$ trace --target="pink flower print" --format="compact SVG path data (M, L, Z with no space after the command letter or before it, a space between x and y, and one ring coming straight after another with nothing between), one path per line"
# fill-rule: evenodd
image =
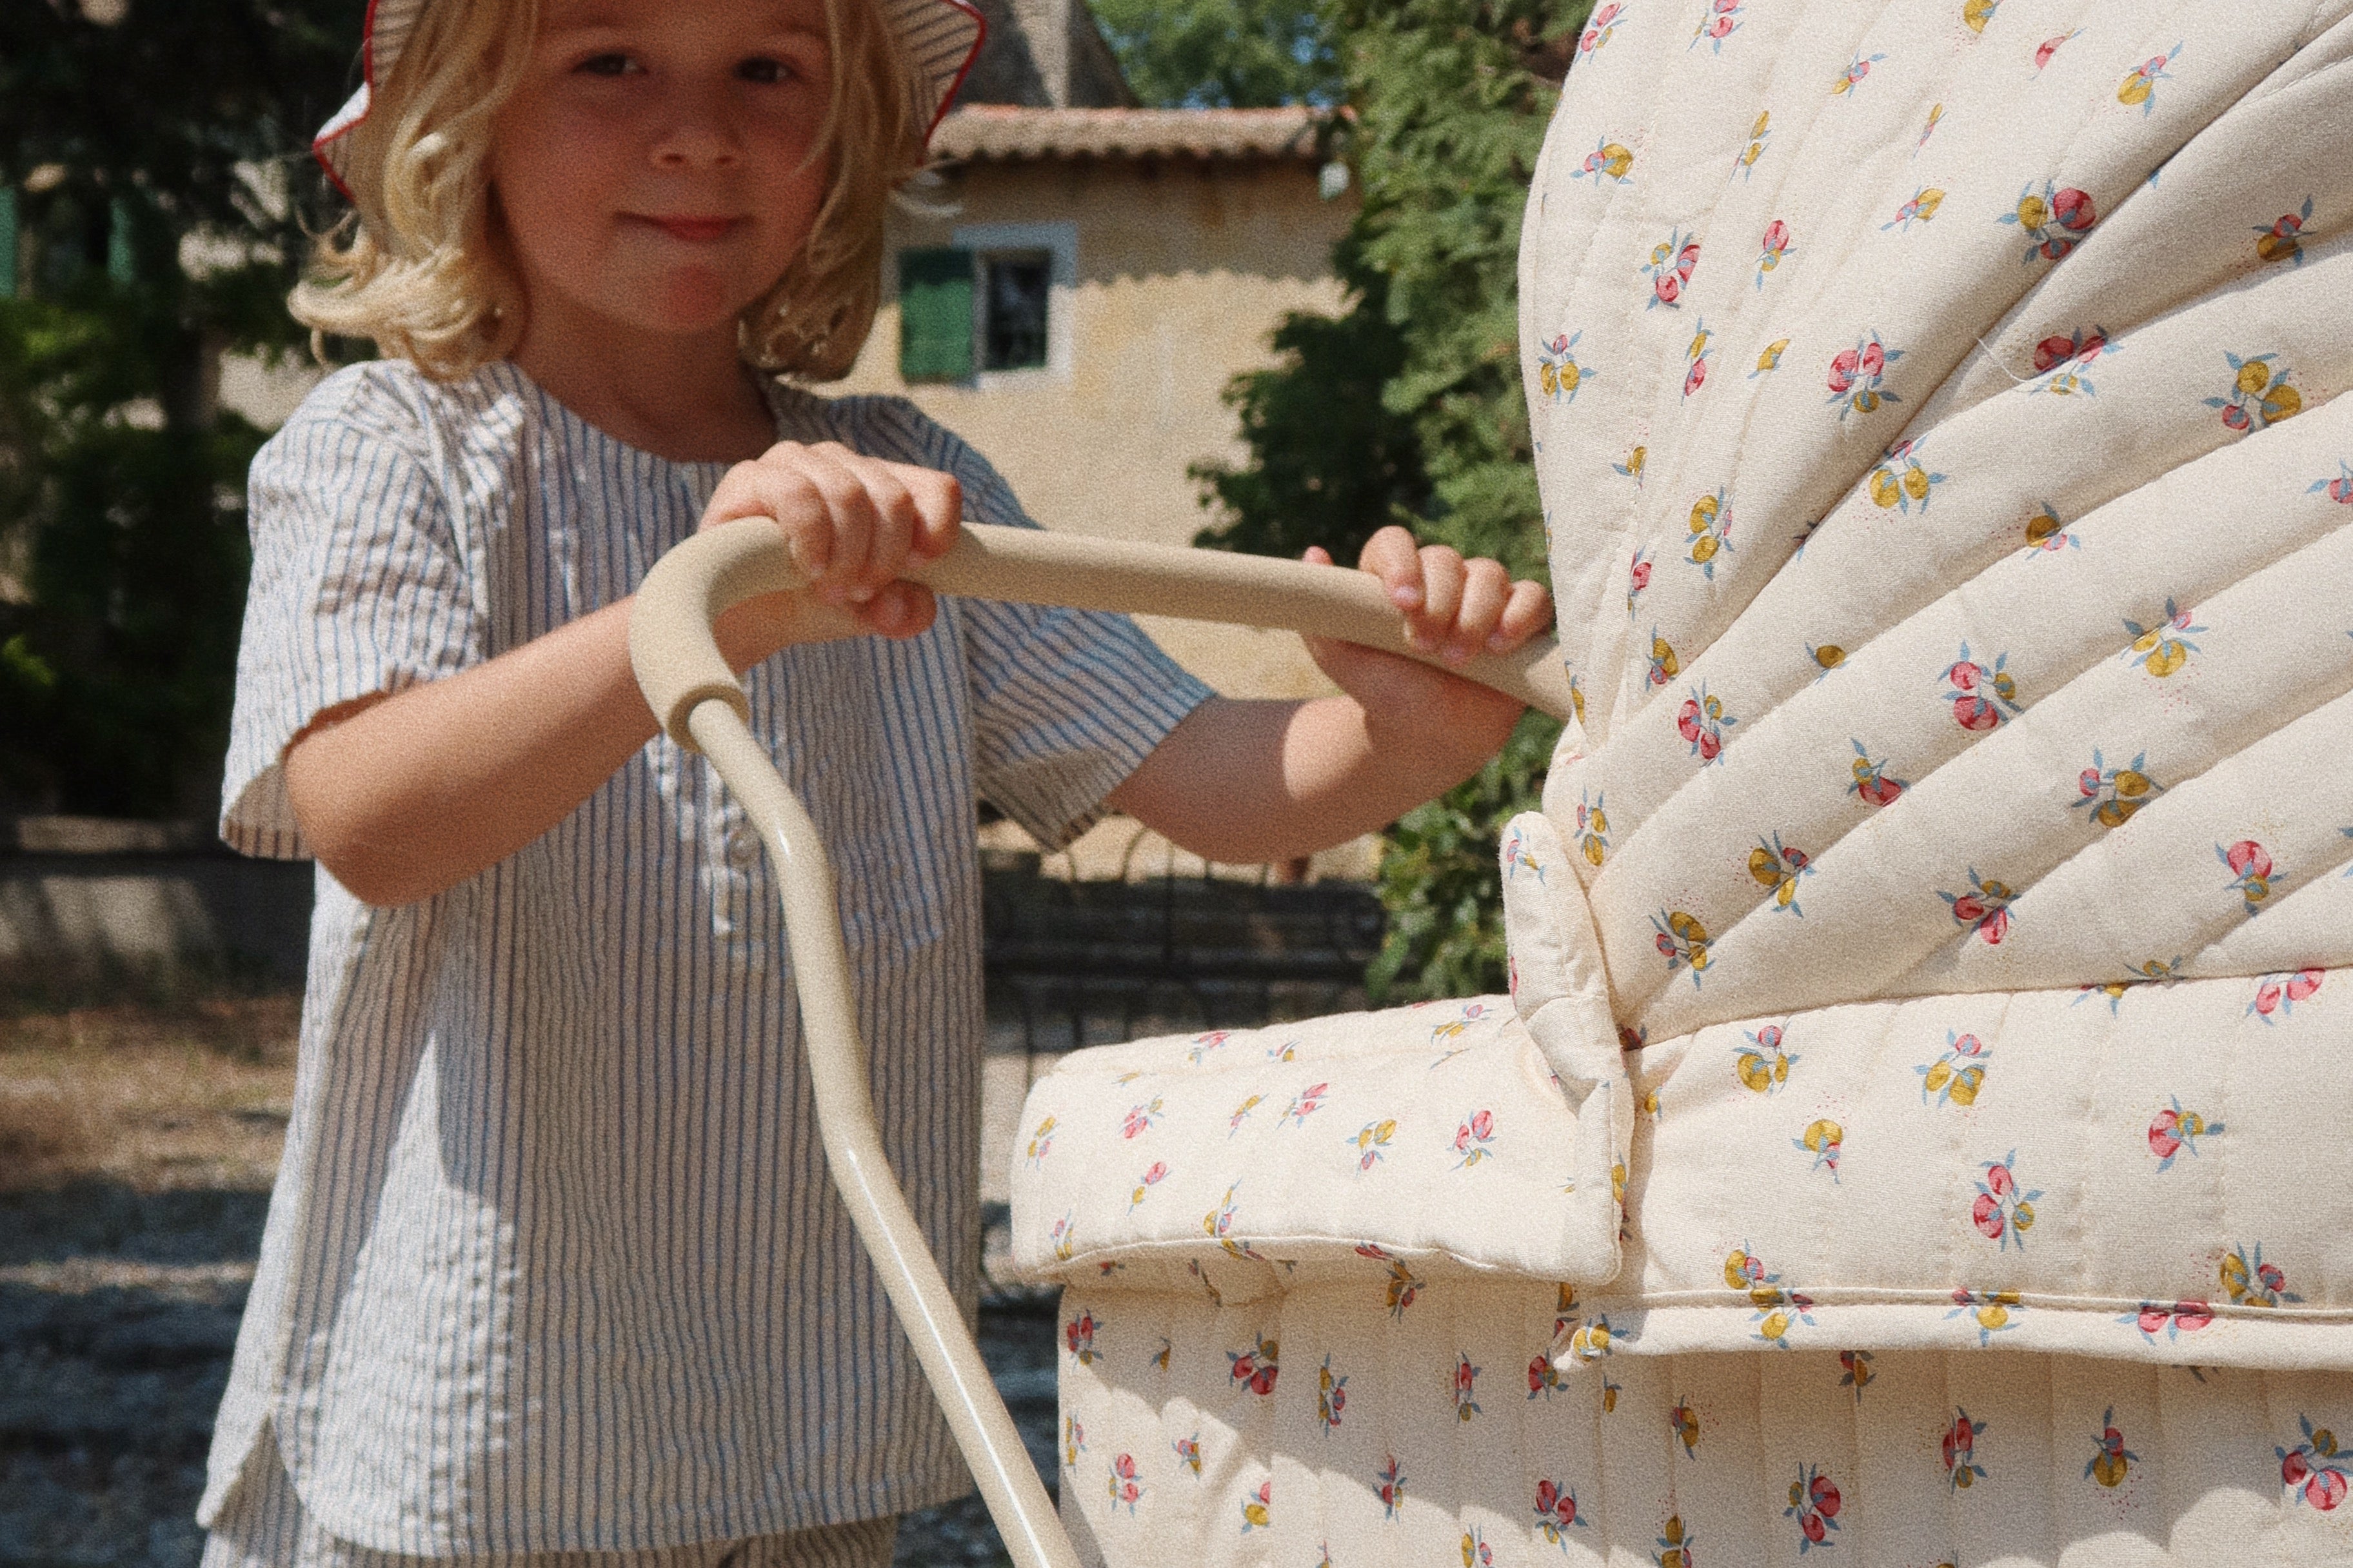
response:
M1652 570L1652 563L1643 550L1637 549L1630 559L1629 586L1626 597L1627 611L1630 618L1634 616L1639 596L1650 584Z
M1294 1093L1278 1125L1302 1126L1308 1116L1321 1109L1332 1087L1328 1081L1319 1082Z
M1692 690L1678 713L1677 726L1679 733L1690 743L1692 753L1700 758L1703 766L1716 762L1724 750L1723 731L1739 721L1726 712L1721 700L1709 694L1704 681Z
M1980 1092L1989 1064L1991 1049L1973 1034L1958 1034L1947 1029L1947 1048L1936 1061L1914 1068L1923 1078L1922 1098L1925 1105L1934 1094L1937 1105L1955 1104L1965 1108L1972 1104Z
M1209 1053L1222 1047L1231 1037L1231 1030L1213 1030L1195 1037L1187 1054L1190 1063L1197 1066Z
M1811 1298L1781 1285L1781 1275L1771 1270L1745 1245L1727 1255L1723 1272L1727 1286L1745 1294L1754 1310L1756 1336L1762 1342L1786 1350L1788 1331L1799 1324L1812 1326Z
M1810 856L1800 849L1782 845L1777 831L1768 841L1761 838L1749 855L1747 864L1752 879L1769 889L1768 908L1778 910L1786 910L1802 918L1802 910L1796 900L1800 878L1814 873Z
M1202 1455L1198 1433L1176 1439L1172 1445L1173 1451L1180 1461L1198 1478L1202 1473Z
M1149 1101L1131 1107L1122 1119L1122 1134L1124 1139L1133 1140L1156 1125L1164 1114L1164 1100L1156 1096Z
M2071 804L2071 809L2086 809L2092 820L2104 828L2118 828L2165 789L2147 773L2146 752L2137 754L2128 765L2112 767L2105 763L2103 752L2095 747L2090 765L2078 773L2078 797Z
M2204 1301L2182 1301L2170 1304L2144 1302L2136 1313L2127 1314L2117 1321L2135 1325L2147 1340L2153 1342L2161 1331L2169 1342L2177 1341L2179 1333L2199 1331L2213 1323L2211 1307Z
M2038 47L2033 57L2035 68L2039 72L2045 68L2060 47L2084 31L2080 27L2047 39Z
M1787 1082L1791 1068L1800 1056L1784 1049L1782 1027L1769 1024L1756 1031L1744 1031L1745 1043L1732 1047L1736 1058L1736 1071L1741 1083L1753 1092L1767 1095L1777 1092Z
M1719 554L1734 548L1728 537L1734 522L1726 491L1720 488L1712 494L1700 498L1694 505L1687 520L1690 540L1688 559L1711 581Z
M1217 1241L1223 1250L1234 1258L1256 1259L1261 1258L1247 1241L1239 1239L1232 1235L1237 1209L1238 1183L1227 1188L1219 1205L1205 1216L1202 1225L1204 1233Z
M1904 351L1887 348L1875 331L1852 348L1840 351L1832 359L1827 380L1831 403L1840 405L1840 416L1842 421L1850 412L1873 413L1883 405L1903 401L1898 395L1884 389L1883 381L1887 366L1903 356Z
M1388 1260L1389 1274L1385 1289L1386 1305L1393 1320L1401 1321L1406 1311L1415 1301L1425 1282L1417 1278L1402 1261L1392 1258Z
M1145 1489L1140 1479L1137 1464L1132 1455L1122 1453L1112 1461L1110 1468L1109 1489L1113 1511L1124 1504L1132 1517Z
M2013 1243L2023 1250L2023 1235L2036 1222L2033 1202L2042 1196L2041 1190L2021 1191L2014 1174L2015 1149L2000 1161L1987 1163L1984 1176L1976 1183L1978 1193L1970 1206L1970 1222L1982 1236L1998 1242L2000 1248L2006 1251Z
M2140 106L2145 118L2153 111L2156 100L2155 83L2171 79L2166 68L2181 53L2183 43L2178 43L2164 55L2147 58L2133 68L2124 78L2117 89L2117 101L2127 106Z
M1914 157L1923 149L1940 123L1945 112L1943 104L1939 102L1931 105L1919 135L1915 142ZM1984 3L1984 0L1970 0L1971 4Z
M1270 1395L1275 1387L1279 1373L1279 1343L1261 1337L1250 1348L1239 1352L1227 1352L1229 1363L1229 1384L1245 1387L1258 1396Z
M2013 209L1997 221L2020 226L2029 240L2021 261L2031 263L2038 255L2054 262L2066 257L2098 221L2095 205L2088 194L2075 187L2059 187L2046 178L2038 192L2031 180L2024 186Z
M1966 1489L1987 1477L1985 1468L1974 1461L1974 1444L1987 1428L1985 1424L1972 1419L1963 1408L1956 1406L1954 1417L1943 1436L1940 1447L1949 1491Z
M1388 1455L1384 1468L1377 1476L1377 1493L1384 1507L1386 1520L1392 1521L1398 1519L1406 1500L1407 1478L1395 1456Z
M1585 381L1596 378L1596 373L1581 365L1574 356L1575 346L1581 338L1581 332L1559 335L1547 342L1540 342L1539 363L1539 383L1544 395L1549 399L1572 404Z
M1533 1401L1540 1397L1547 1399L1563 1386L1560 1373L1548 1352L1540 1351L1530 1362L1527 1368L1528 1398Z
M1863 1390L1876 1375L1872 1367L1874 1353L1867 1351L1846 1350L1839 1352L1838 1358L1843 1371L1840 1380L1840 1386L1852 1388L1857 1405L1861 1402Z
M1266 1048L1267 1060L1278 1062L1289 1062L1295 1059L1297 1047L1301 1042L1296 1037Z
M1651 280L1652 298L1646 301L1646 309L1661 304L1677 308L1699 260L1700 246L1695 238L1685 238L1680 229L1673 229L1668 237L1654 247L1648 260L1639 270Z
M1706 379L1708 357L1714 353L1711 344L1712 336L1702 318L1687 349L1687 371L1682 395L1687 398L1704 386Z
M2182 1110L2177 1098L2172 1098L2168 1108L2158 1110L2147 1129L2147 1139L2151 1152L2158 1157L2158 1172L2167 1172L2182 1152L2197 1156L2197 1139L2202 1136L2221 1136L2225 1125L2219 1121L2208 1122L2199 1112Z
M1862 742L1854 738L1852 742L1857 759L1852 765L1853 783L1848 787L1866 805L1876 807L1891 805L1909 787L1909 782L1896 778L1888 773L1886 763L1873 758Z
M1387 1148L1395 1133L1398 1121L1392 1118L1368 1121L1356 1133L1344 1140L1356 1151L1358 1172L1368 1171L1384 1157Z
M1695 47L1703 41L1709 43L1713 53L1720 55L1723 43L1742 26L1743 5L1740 0L1712 0L1709 8L1702 16L1689 47Z
M1825 1118L1810 1122L1800 1138L1792 1140L1793 1146L1814 1156L1811 1170L1828 1170L1835 1185L1839 1179L1839 1163L1842 1148L1843 1128L1835 1121Z
M1255 1491L1246 1494L1242 1505L1243 1521L1240 1533L1248 1533L1256 1529L1265 1529L1270 1527L1271 1482L1271 1479L1261 1484Z
M1063 1426L1063 1450L1066 1468L1075 1470L1079 1455L1086 1451L1083 1425L1075 1418L1065 1416Z
M1482 1408L1475 1399L1475 1381L1482 1369L1471 1364L1467 1353L1458 1352L1458 1362L1451 1377L1451 1395L1458 1422L1469 1422Z
M2325 493L2329 500L2342 505L2353 505L2353 464L2340 458L2340 471L2337 477L2315 480L2308 488L2306 493Z
M1168 1173L1168 1165L1164 1162L1155 1162L1142 1173L1132 1192L1130 1209L1131 1214L1141 1205L1151 1188L1166 1179Z
M2225 426L2235 433L2243 434L2263 429L2302 412L2303 397L2291 380L2294 371L2274 367L2278 353L2242 357L2225 350L2224 357L2234 376L2227 393L2201 400L2204 405L2217 409Z
M1050 1150L1053 1133L1057 1126L1057 1119L1051 1115L1045 1116L1033 1131L1025 1151L1025 1163L1032 1168L1039 1168Z
M1238 1133L1240 1127L1263 1099L1262 1095L1251 1094L1240 1102L1229 1116L1229 1138Z
M1917 439L1907 439L1889 448L1868 481L1867 490L1873 504L1882 510L1895 510L1905 516L1916 505L1925 515L1934 487L1946 481L1947 475L1929 471L1915 456Z
M1474 1526L1461 1537L1461 1552L1463 1568L1493 1568L1493 1557L1491 1546L1483 1541L1483 1531Z
M1589 1527L1589 1521L1580 1517L1578 1504L1572 1489L1564 1488L1548 1479L1539 1479L1535 1490L1535 1510L1539 1527L1547 1543L1562 1546L1564 1531L1572 1527Z
M2295 1004L2307 999L2320 990L2326 973L2317 967L2295 972L2268 974L2259 978L2254 995L2247 1009L2247 1015L2257 1016L2268 1025L2279 1018L2291 1016Z
M1956 922L1972 931L1987 945L1998 945L2006 938L2011 923L2010 906L2016 895L2006 883L1981 879L1974 868L1969 868L1970 890L1960 895L1939 891L1937 896L1948 904Z
M1603 177L1620 183L1627 180L1635 155L1630 148L1605 136L1571 174L1572 178L1593 177L1598 184Z
M2247 916L2258 914L2271 894L2276 868L2268 851L2256 840L2243 838L2226 847L2218 843L2215 847L2218 857L2233 877L2227 886L2241 895Z
M1785 1516L1797 1519L1800 1533L1799 1551L1801 1557L1813 1547L1829 1544L1828 1536L1841 1528L1837 1517L1843 1504L1839 1489L1813 1466L1799 1466L1798 1479L1790 1485Z
M1967 642L1960 644L1957 658L1942 672L1946 689L1942 697L1951 704L1954 720L1965 731L1989 732L2022 710L2017 700L2017 681L2006 669L2007 652L1998 654L1990 667L1974 658Z
M1914 222L1925 223L1933 219L1940 206L1946 194L1940 187L1916 187L1915 193L1899 205L1892 218L1880 226L1883 232L1892 229L1906 233Z
M2255 1308L2271 1308L2301 1300L2300 1295L2286 1290L2284 1272L2275 1264L2263 1261L2259 1241L2251 1255L2242 1245L2222 1258L2219 1270L2220 1279L2232 1305Z
M2129 665L2146 669L2153 678L2167 679L2185 667L2200 647L2189 638L2209 629L2194 623L2194 611L2179 606L2169 596L2166 602L2164 619L2147 626L2127 618L2122 622L2132 640L2125 656Z
M1873 65L1882 62L1886 58L1883 53L1864 57L1858 52L1834 80L1830 91L1831 96L1851 96L1868 77Z
M1055 1221L1050 1231L1050 1244L1053 1256L1060 1261L1069 1261L1074 1254L1075 1243L1074 1215L1068 1214Z
M2258 258L2266 264L2285 261L2299 268L2304 256L2301 246L2301 233L2312 217L2313 205L2311 197L2307 196L2297 212L2284 214L2270 226L2254 226L2258 237L2254 245Z
M1494 1120L1491 1110L1474 1110L1460 1126L1451 1145L1459 1157L1454 1168L1458 1170L1470 1168L1493 1156L1493 1140Z
M2026 387L2030 395L2045 393L2060 395L2097 395L2088 372L2101 356L2116 353L2117 345L2109 341L2103 328L2094 326L2087 331L2078 328L2066 336L2050 335L2037 342L2033 359L2036 380Z
M1671 1433L1682 1445L1688 1458L1696 1459L1696 1445L1700 1433L1700 1420L1687 1398L1682 1398L1671 1409L1668 1418Z
M2019 1292L2013 1290L1993 1291L1957 1289L1950 1295L1956 1306L1945 1315L1947 1321L1968 1314L1978 1331L1981 1348L1988 1345L1995 1333L2015 1327L2026 1311Z
M1601 5L1594 10L1580 36L1577 47L1579 56L1589 56L1607 44L1614 34L1616 25L1623 16L1625 6L1614 2Z
M1525 833L1514 826L1505 837L1501 858L1507 879L1514 879L1525 869L1542 885L1546 868L1529 847Z
M2322 1512L2332 1512L2345 1502L2348 1490L2347 1459L2332 1432L2326 1427L2315 1428L2306 1415L2298 1415L2303 1439L2295 1447L2275 1447L2283 1485L2292 1497Z
M1317 1417L1322 1430L1327 1435L1341 1424L1346 1401L1345 1385L1347 1379L1345 1375L1335 1376L1331 1368L1331 1357L1327 1354L1324 1359L1320 1371L1317 1401Z
M1783 258L1794 249L1793 237L1784 220L1776 217L1768 223L1763 233L1756 266L1756 286L1761 289L1767 273L1776 269Z
M1081 1365L1091 1366L1097 1354L1095 1339L1099 1325L1090 1311L1083 1311L1066 1324L1064 1334L1068 1352Z
M1673 649L1659 634L1654 626L1645 684L1653 687L1662 686L1680 672L1680 661Z

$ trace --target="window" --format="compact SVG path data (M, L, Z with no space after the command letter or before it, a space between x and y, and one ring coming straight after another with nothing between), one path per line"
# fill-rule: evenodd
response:
M1071 368L1071 297L1076 273L1076 225L1066 223L959 225L951 246L904 250L899 254L901 322L900 370L903 380L970 382L985 389L998 377L1068 376Z
M982 347L981 368L989 371L1043 369L1049 364L1048 325L1051 258L1050 253L1039 251L985 254L979 258L983 286L980 296L981 313L978 334Z

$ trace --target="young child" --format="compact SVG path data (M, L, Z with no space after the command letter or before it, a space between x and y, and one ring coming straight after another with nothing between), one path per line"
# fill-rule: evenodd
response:
M1515 706L1435 669L1339 644L1314 650L1345 696L1291 704L1215 698L1120 618L933 597L898 574L948 547L960 517L1021 524L1020 508L983 460L900 399L821 399L792 384L845 372L874 313L883 214L977 41L977 18L948 0L375 0L365 91L321 139L360 220L292 304L317 329L375 340L386 356L324 382L253 465L254 564L221 830L242 851L321 864L294 1112L200 1511L211 1565L586 1554L614 1563L884 1563L899 1513L963 1491L963 1469L823 1170L775 897L755 836L702 761L658 737L625 657L629 595L655 559L699 526L771 516L829 601L874 635L826 641L789 605L746 605L721 626L763 734L829 838L891 1157L955 1287L974 1289L980 984L975 797L1060 844L1109 804L1219 861L1295 856L1369 829L1469 773L1508 733ZM1388 529L1364 553L1424 647L1509 648L1549 618L1542 590Z

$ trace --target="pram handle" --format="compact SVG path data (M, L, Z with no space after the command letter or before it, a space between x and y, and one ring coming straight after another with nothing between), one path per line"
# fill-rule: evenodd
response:
M749 727L749 701L713 637L712 623L726 608L749 597L807 586L772 521L753 517L710 529L674 547L648 574L638 594L628 631L632 663L649 706L674 742L706 755L758 829L776 868L819 1128L830 1172L1018 1568L1079 1568L1079 1561L890 1166L877 1123L828 856L813 822ZM1399 613L1371 577L1352 570L1217 552L1058 536L1033 530L966 526L950 552L908 574L945 594L1287 628L1367 644L1450 668L1404 641ZM1547 638L1506 656L1474 658L1459 672L1566 718L1570 707L1567 680Z
M1356 642L1452 670L1562 719L1571 716L1572 699L1554 640L1539 637L1505 655L1481 655L1458 668L1407 641L1401 615L1372 577L1359 571L1237 553L1080 537L1020 528L966 524L950 552L905 574L944 594L1086 609L1149 614L1293 631ZM773 523L757 518L738 520L693 536L670 552L642 584L631 630L632 657L649 704L671 739L691 746L684 720L695 704L715 697L748 717L740 684L708 633L708 623L725 608L747 597L804 586ZM640 626L668 627L663 636L641 637Z

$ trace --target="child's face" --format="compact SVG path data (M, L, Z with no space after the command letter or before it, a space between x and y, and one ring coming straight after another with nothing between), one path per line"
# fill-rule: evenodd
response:
M533 331L563 320L691 336L729 329L738 312L766 293L805 244L824 195L829 170L808 160L830 102L830 67L824 0L546 0L524 79L496 118L490 173L532 305Z

